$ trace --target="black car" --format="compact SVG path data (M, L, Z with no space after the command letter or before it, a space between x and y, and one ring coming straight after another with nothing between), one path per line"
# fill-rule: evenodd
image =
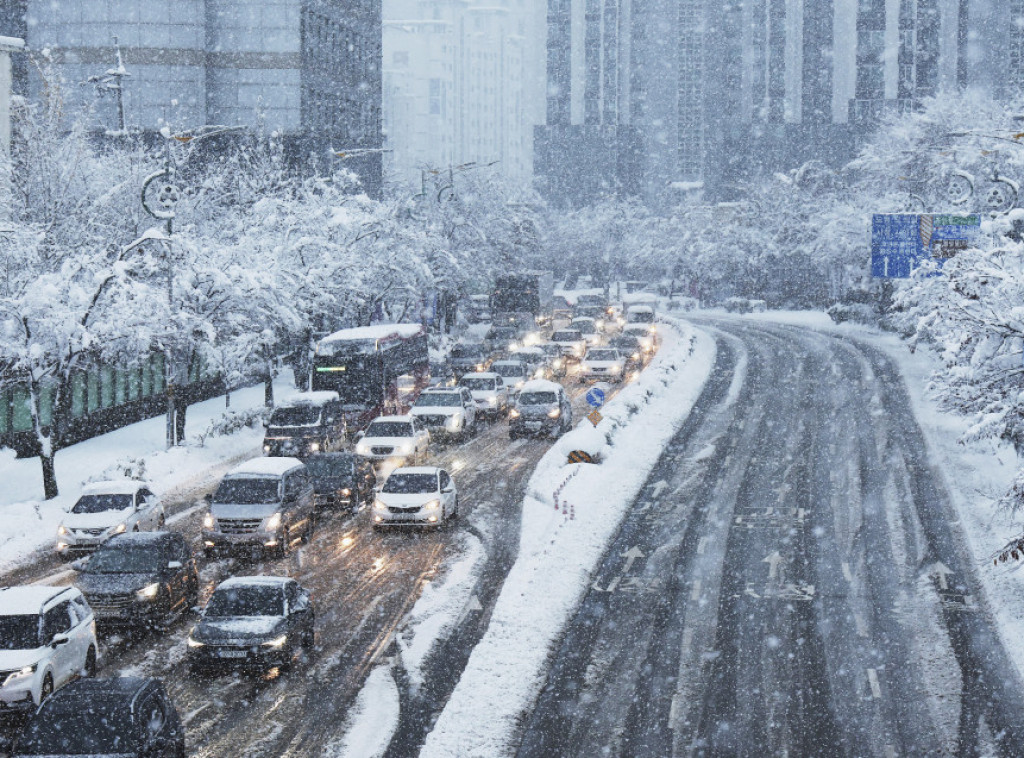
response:
M204 610L200 623L193 628L187 639L187 659L193 671L225 666L264 669L276 666L288 666L302 652L311 653L314 640L314 609L308 592L293 579L274 576L251 576L230 578L217 587Z
M453 373L458 379L469 372L484 371L491 365L491 355L487 348L481 344L459 343L451 349L449 361Z
M108 679L80 679L59 690L44 701L16 741L12 756L88 756L154 758L182 758L186 756L184 730L177 712L160 681L152 678L124 677Z
M372 464L361 457L348 453L338 452L313 456L305 461L313 483L314 493L314 503L317 509L330 508L346 508L354 511L360 504L372 502L376 478Z
M80 571L75 584L85 596L93 610L99 626L163 627L193 608L198 603L199 579L195 557L183 535L173 532L138 532L115 536L99 547Z
M625 356L626 360L626 367L627 371L639 370L643 365L644 350L640 342L636 337L629 335L617 335L609 340L608 347L617 349L621 355Z

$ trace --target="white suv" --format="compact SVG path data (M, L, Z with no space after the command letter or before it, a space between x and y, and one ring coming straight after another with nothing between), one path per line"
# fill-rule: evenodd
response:
M133 480L115 480L90 483L84 487L81 497L69 510L57 531L56 549L58 556L66 561L91 553L111 536L125 532L159 530L163 529L165 524L165 510L160 500L145 482Z
M81 592L73 587L25 586L0 588L0 715L32 712L50 694L79 676L92 676L96 672L98 652L93 612Z

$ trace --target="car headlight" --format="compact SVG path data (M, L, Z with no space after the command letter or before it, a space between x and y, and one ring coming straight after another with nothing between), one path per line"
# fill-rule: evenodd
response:
M58 536L64 536L68 534L68 531L66 527L62 524L58 528L57 532Z
M276 512L269 517L268 517L264 524L264 531L276 531L281 525L281 512Z
M187 638L187 646L190 648L195 648L204 647L205 643L202 642L195 639L193 635L194 633L194 628Z
M656 334L657 329L656 325L652 324L649 328L649 332L652 334Z
M521 413L518 409L513 408L509 410L509 414L508 414L510 419L520 417Z
M341 494L345 497L347 497L351 495L351 489L349 488L344 488L341 490Z
M452 429L455 429L459 428L462 422L462 418L460 414L454 414L448 417L447 426Z
M320 448L320 446L319 442L312 442L309 444L309 448L311 452L319 452Z
M287 640L287 635L282 635L278 637L268 641L262 643L262 646L271 648L278 649L282 647L286 644Z
M634 352L631 357L632 357L633 360L639 360L640 356L640 354L636 352Z
M426 503L423 507L427 510L437 510L440 506L440 500L435 499Z
M268 444L264 444L263 449L264 453L265 453L269 454L271 450L271 446Z
M552 364L554 369L560 369L563 365L564 361L560 358L554 360Z
M160 587L160 583L152 583L139 590L135 593L137 599L146 601L154 599L159 592Z
M482 372L486 369L485 368L484 364L477 364L476 367L476 371L478 372Z
M548 417L553 419L558 418L561 414L560 408L554 408L547 412Z
M513 341L509 343L508 349L509 351L513 351L517 349L518 345L516 341Z
M211 513L207 513L204 517L203 522L203 527L206 529L211 530L215 528L216 523L214 518Z
M1 684L6 685L15 681L29 677L36 672L37 664L30 664L32 665L25 666L18 670L11 672Z
M581 371L585 372L590 371L590 367L589 364L585 363L581 363L580 367Z
M605 324L604 320L599 320L595 322L595 324L596 328L600 330L604 328Z
M370 444L361 442L356 446L356 454L364 456L369 455L370 451Z
M122 522L111 530L114 535L124 533L127 529L127 522Z
M497 396L492 396L488 398L487 399L488 404L492 405L496 405L497 400Z
M387 506L382 500L376 499L373 504L374 509L381 510L386 510Z
M414 449L414 443L410 442L401 443L398 447L398 451L403 454L411 454Z

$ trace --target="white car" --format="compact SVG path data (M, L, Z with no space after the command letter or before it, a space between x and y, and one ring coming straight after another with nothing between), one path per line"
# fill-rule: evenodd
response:
M519 360L503 360L492 363L491 372L500 376L510 396L517 394L524 384L532 378L531 373L526 363Z
M646 353L653 352L655 347L655 331L653 323L649 325L643 324L626 325L621 334L635 337L640 341L641 345Z
M390 460L411 461L421 461L426 458L430 440L430 433L416 417L408 415L402 416L381 416L374 420L360 437L356 447L356 454L373 461L380 462Z
M604 380L616 382L622 382L624 377L626 359L614 348L593 348L588 351L580 365L579 381L584 382L591 380Z
M94 615L82 593L74 587L35 586L0 587L0 712L31 714L45 698L61 687L81 675L90 676L96 674L98 655Z
M581 359L585 352L587 345L585 338L578 329L562 329L554 331L549 341L560 346L564 355L567 360L577 360Z
M159 530L165 526L165 510L160 500L152 491L147 483L134 480L117 480L91 483L85 486L79 499L68 511L57 531L56 550L59 557L70 560L92 552L101 544L114 535L126 532Z
M428 389L421 392L410 411L410 415L414 417L428 429L432 435L441 435L449 437L465 437L470 435L476 430L476 404L471 392L463 386L439 389Z
M494 418L507 413L509 402L509 393L501 376L492 372L478 372L463 376L460 380L459 385L470 390L476 404L478 415Z
M374 528L395 525L434 525L440 527L449 519L457 518L459 506L457 488L449 473L443 469L433 467L397 468L387 479L377 496L372 509L372 521Z

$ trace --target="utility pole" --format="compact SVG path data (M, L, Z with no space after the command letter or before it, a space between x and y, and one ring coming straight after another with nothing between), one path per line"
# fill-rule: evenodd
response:
M122 136L126 134L126 123L123 93L123 78L131 76L124 66L123 59L116 35L113 39L116 58L116 67L108 70L102 75L95 75L88 77L87 83L95 84L99 92L113 92L115 97L118 121L117 135Z

